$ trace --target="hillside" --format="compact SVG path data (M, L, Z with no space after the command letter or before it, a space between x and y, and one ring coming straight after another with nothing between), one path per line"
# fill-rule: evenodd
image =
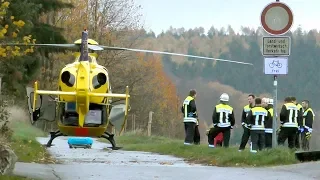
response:
M223 29L219 30L212 28L206 35L202 28L197 28L188 30L172 28L156 37L151 32L146 34L143 40L144 44L144 48L168 51L173 52L228 59L253 63L254 67L237 64L232 64L225 62L220 62L214 63L211 61L189 58L169 56L163 56L163 60L167 63L167 69L179 78L193 80L191 79L200 77L207 81L216 81L226 85L229 85L240 91L247 93L261 94L266 93L272 93L273 87L273 77L264 75L263 70L263 58L261 54L261 44L262 36L266 34L260 28L256 30L247 28L242 28L242 34L235 34L230 26L227 31ZM288 32L286 35L291 37L292 43L291 54L289 58L289 75L279 77L279 99L283 100L285 96L296 96L299 101L306 99L312 100L311 102L314 108L319 109L320 105L317 94L313 87L316 84L320 83L320 80L316 77L320 74L317 70L319 63L318 58L320 54L319 40L320 35L317 31L303 32L303 28L299 28L292 32Z
M212 28L207 35L199 28L188 30L171 28L157 37L151 32L145 34L145 36L140 40L144 43L141 47L154 50L158 50L219 58L223 58L228 59L253 63L254 67L247 66L222 62L215 62L197 59L163 55L162 57L165 71L170 77L176 85L180 99L184 99L190 89L194 88L198 90L197 100L197 104L199 108L200 119L207 124L201 128L211 124L211 118L213 106L218 102L220 94L226 91L230 96L230 103L235 109L235 114L238 128L235 128L233 135L233 142L238 142L241 137L242 129L240 125L239 127L242 108L247 102L247 96L250 92L261 97L265 96L272 97L273 87L273 76L268 76L263 74L263 58L261 54L261 40L264 33L261 29L256 30L247 28L243 28L242 34L235 34L230 26L228 31L220 30ZM318 45L320 35L317 31L303 32L302 27L285 35L292 37L292 42L291 56L289 58L289 74L285 76L279 76L278 82L278 111L282 104L285 96L296 96L298 100L309 99L315 111L320 109L317 93L313 88L314 84L320 83L317 77L319 73L317 70L319 52L320 49ZM300 59L302 58L306 61L302 65ZM319 127L320 123L315 123L315 127ZM203 128L202 135L204 135L205 130ZM318 136L316 131L313 136Z

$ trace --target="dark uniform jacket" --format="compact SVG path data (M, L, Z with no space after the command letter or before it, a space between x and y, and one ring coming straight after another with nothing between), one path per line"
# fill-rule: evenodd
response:
M266 108L269 113L270 113L270 118L272 118L268 121L266 121L265 126L265 133L273 133L273 109L271 106L270 108L268 107Z
M216 105L214 109L212 117L213 125L216 126L224 128L227 127L234 126L235 123L234 112L232 107L226 104L225 104L219 103L221 104Z
M297 128L302 125L302 118L301 113L298 108L294 103L285 103L282 107L280 114L280 122L283 128L284 127L297 127Z
M305 110L303 114L303 120L302 125L305 129L305 131L307 131L311 133L312 133L312 128L315 114L314 113L312 109L310 108L309 108Z
M249 112L253 106L249 104L245 106L244 107L242 113L241 123L244 127L248 128L247 124L248 124L246 120L246 116L247 117Z
M250 110L246 119L247 119L248 125L251 129L252 130L265 130L265 125L268 124L271 119L271 115L270 112L265 109L265 108L257 106L258 107L255 107Z
M189 96L184 100L182 107L181 106L181 110L184 115L184 122L192 122L197 123L197 110L195 101L193 97Z

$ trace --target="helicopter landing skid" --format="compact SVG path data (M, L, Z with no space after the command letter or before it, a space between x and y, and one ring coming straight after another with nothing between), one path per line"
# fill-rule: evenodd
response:
M60 136L64 136L59 130L58 131L52 132L50 132L50 138L46 145L46 147L51 147L52 146L52 142L55 138Z
M111 134L107 132L106 132L102 135L101 136L101 137L106 139L110 142L112 146L111 149L114 150L118 150L122 148L123 147L118 147L117 148L116 143L114 139L114 134Z

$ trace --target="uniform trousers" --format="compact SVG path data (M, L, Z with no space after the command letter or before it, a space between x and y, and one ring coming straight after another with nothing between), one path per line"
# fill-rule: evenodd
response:
M272 148L272 133L265 133L265 148Z
M228 127L214 127L212 128L211 128L208 134L208 144L210 145L214 145L214 139L219 133L223 133L223 146L225 147L229 147L230 135L231 134L230 129L232 128Z
M185 143L189 143L200 144L200 136L199 129L197 124L193 122L184 122L185 130Z
M296 136L295 143L295 147L298 149L300 149L300 141L301 135L299 131L297 131Z
M250 129L244 126L242 126L243 128L243 133L240 146L239 149L240 150L244 150L247 143L249 139L250 135Z
M264 149L265 147L265 131L263 130L252 130L250 131L251 139L251 150L256 151L260 150L260 151Z
M309 141L306 137L306 132L304 132L301 134L302 140L302 148L304 151L308 151L310 149L309 144L310 139Z
M278 138L278 144L280 145L284 145L284 143L288 138L288 147L291 149L295 148L295 140L297 136L296 133L297 135L298 128L296 127L281 127L280 130Z

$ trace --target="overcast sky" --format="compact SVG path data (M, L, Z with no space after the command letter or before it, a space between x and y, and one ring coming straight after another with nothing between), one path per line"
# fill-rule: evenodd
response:
M167 30L171 25L175 28L183 27L187 29L201 26L205 28L206 32L212 25L217 28L226 27L229 23L235 31L239 31L241 26L247 26L257 28L260 24L260 16L261 12L266 5L274 1L266 0L135 0L136 3L142 6L143 21L147 30L152 29L157 34L161 33L162 30ZM320 13L319 9L320 5L320 0L279 0L285 3L293 10L294 20L293 29L296 29L300 24L304 30L316 29L320 29Z

